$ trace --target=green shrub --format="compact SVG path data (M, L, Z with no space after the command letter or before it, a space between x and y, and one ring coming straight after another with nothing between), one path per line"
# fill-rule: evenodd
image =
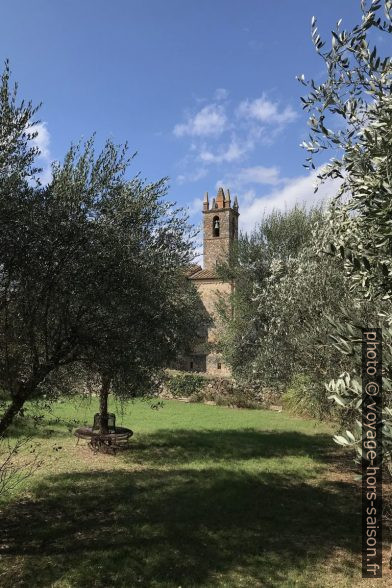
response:
M203 387L190 395L189 398L190 401L196 403L201 403L210 400L214 400L208 396L210 396L211 395L205 393L205 391Z
M175 397L190 397L194 395L198 395L202 390L202 389L205 384L205 378L202 376L194 374L179 374L170 376L167 381L167 387L171 394Z
M336 410L332 402L328 398L328 393L322 383L312 381L310 377L304 374L295 374L292 378L289 386L283 395L282 399L284 408L294 415L305 416L319 419L320 420L328 420L335 419L335 414Z
M260 409L261 405L252 395L244 393L241 389L237 391L234 391L228 395L222 396L218 396L217 401L217 405L223 405L230 406L238 408L255 409Z
M189 398L190 402L199 403L211 401L220 406L227 406L241 408L250 408L254 409L261 408L262 404L255 396L254 392L250 390L240 389L235 388L231 381L224 381L221 379L212 379L198 374L188 373L171 373L166 380L166 388L174 398L183 397Z

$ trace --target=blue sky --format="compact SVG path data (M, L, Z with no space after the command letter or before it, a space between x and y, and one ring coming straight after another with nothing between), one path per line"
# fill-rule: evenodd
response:
M39 140L43 151L42 163L46 168L53 159L62 159L70 143L96 132L98 146L108 137L120 143L127 140L132 151L139 151L132 169L152 181L166 175L170 178L169 198L189 207L193 222L199 223L202 196L206 190L213 196L219 183L239 195L242 230L252 228L265 210L313 199L313 180L302 167L306 154L298 145L306 137L307 127L299 98L305 89L295 79L297 73L322 80L324 64L314 51L310 38L311 15L317 15L321 31L328 37L339 17L347 27L359 20L359 0L273 0L64 0L18 0L2 4L0 26L0 59L9 58L15 79L19 81L21 97L44 102L39 115L42 121Z

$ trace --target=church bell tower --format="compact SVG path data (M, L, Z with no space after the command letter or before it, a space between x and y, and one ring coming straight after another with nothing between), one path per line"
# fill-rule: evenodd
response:
M239 217L237 196L236 196L232 207L231 202L230 193L228 189L224 192L223 188L219 188L216 198L213 198L211 208L209 206L209 202L208 193L205 194L203 205L203 231L204 235L203 244L203 250L204 270L214 270L218 262L229 260L229 254L232 244L238 240L238 217Z

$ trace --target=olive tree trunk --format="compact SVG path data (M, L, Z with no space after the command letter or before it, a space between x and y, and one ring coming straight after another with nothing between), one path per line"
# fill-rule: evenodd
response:
M101 379L100 400L100 406L99 410L100 414L100 434L108 434L108 398L110 387L111 379L106 375L102 375Z
M6 410L2 416L0 420L0 438L4 434L6 430L12 422L15 416L17 415L24 405L25 399L23 396L19 395L14 397L11 403Z

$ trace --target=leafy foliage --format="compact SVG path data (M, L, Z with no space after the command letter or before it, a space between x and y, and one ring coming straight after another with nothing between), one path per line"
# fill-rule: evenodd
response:
M373 299L380 296L389 298L391 265L390 195L391 191L391 120L392 112L391 87L392 61L389 56L381 58L376 47L370 46L369 33L372 28L387 34L392 32L391 16L392 2L384 1L385 21L380 16L382 2L373 0L367 9L367 2L361 2L363 15L362 22L350 31L340 30L340 24L333 33L331 50L322 53L321 49L325 44L319 40L315 18L312 24L314 42L327 67L328 76L325 82L317 86L313 80L306 82L302 76L300 81L311 88L311 94L303 99L305 109L309 110L310 141L302 145L312 154L308 160L313 168L314 155L327 149L338 150L339 156L332 159L319 175L321 181L330 178L341 177L341 186L331 208L329 222L337 236L329 246L329 253L339 253L345 261L347 271L351 271L351 284L358 294ZM326 128L326 118L334 118L334 130ZM328 233L325 245L331 241Z
M324 220L322 209L315 208L308 211L297 207L290 211L273 213L263 219L259 227L250 237L242 236L239 242L238 262L231 265L230 271L236 276L236 289L233 296L234 314L227 308L223 308L228 328L222 339L226 359L232 367L235 377L245 386L251 387L257 392L263 388L272 386L281 390L290 385L292 378L299 374L311 378L317 391L316 397L320 399L320 410L324 410L326 395L323 380L334 368L337 362L343 368L348 366L340 354L327 343L331 325L325 317L326 310L335 315L343 300L349 299L349 292L342 275L342 264L340 260L320 255L315 246L319 229ZM327 409L324 416L331 414Z
M340 190L331 206L328 222L329 230L323 237L323 246L328 253L341 255L350 281L350 288L359 305L364 306L364 301L369 300L374 308L379 311L377 319L365 326L382 326L384 330L384 391L388 399L392 381L391 330L392 316L387 305L380 305L379 300L389 301L392 293L391 173L392 141L392 111L391 88L392 60L390 56L380 56L377 47L371 45L372 33L391 35L392 31L392 1L374 0L370 3L361 1L362 19L351 31L342 30L340 20L332 36L332 47L326 52L317 30L316 21L312 21L313 41L327 68L327 80L319 85L312 81L306 82L303 75L299 80L310 88L311 93L303 99L304 106L310 113L309 122L311 129L310 140L303 145L311 153L307 163L314 168L313 155L326 150L338 150L337 154L320 175L320 180L338 177L342 180ZM359 360L361 356L358 348L360 323L357 311L350 309L334 322L334 345L344 356ZM350 376L346 373L328 385L333 399L346 410L359 413L361 406L361 384L359 378L360 371L358 365ZM384 410L384 456L390 456L392 439L390 434L392 422L389 401ZM343 444L357 445L362 434L360 425L336 440ZM333 120L333 128L327 128L327 119Z
M126 175L133 157L128 156L127 146L116 146L109 140L100 153L95 155L93 139L70 148L62 164L55 163L52 170L53 180L45 187L29 182L35 152L29 148L31 136L25 132L26 119L35 111L29 106L17 106L7 90L8 72L6 68L0 95L0 115L14 117L17 136L10 139L13 149L0 173L0 386L9 393L12 401L0 422L0 432L4 431L26 400L49 394L57 375L68 371L71 380L74 365L82 366L87 374L98 374L113 391L122 397L142 395L157 389L162 368L193 340L197 325L202 322L201 305L195 288L185 276L183 269L193 257L192 231L182 211L166 200L167 184L165 179L150 184L136 176L130 179ZM17 174L11 189L8 177Z
M11 189L13 185L18 183L27 178L33 178L40 169L33 166L35 159L39 152L38 147L34 147L31 142L37 135L35 128L39 121L34 119L40 105L34 106L31 101L18 104L17 99L18 85L10 86L10 78L11 74L8 59L1 76L0 87L0 176L3 190L6 188Z
M205 384L205 379L203 376L195 374L178 374L172 375L168 377L166 385L171 394L175 397L189 397L200 392Z
M292 414L297 415L306 416L323 420L329 419L334 420L336 417L336 410L333 405L329 400L322 387L308 375L302 374L295 374L292 378L282 397L284 407Z

